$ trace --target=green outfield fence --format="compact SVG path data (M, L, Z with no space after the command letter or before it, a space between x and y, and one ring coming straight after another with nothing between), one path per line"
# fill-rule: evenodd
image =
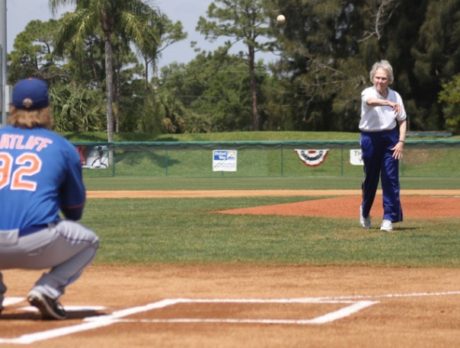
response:
M351 164L350 152L359 149L359 141L251 141L207 142L193 141L191 142L85 142L73 143L79 150L84 168L84 175L88 177L140 176L161 177L186 177L195 178L220 177L361 177L363 173L362 165ZM404 157L400 165L400 176L407 177L460 178L460 141L444 140L408 140L405 146ZM322 162L314 166L308 165L301 160L296 150L303 150L304 158L314 159L327 150L327 154ZM236 165L236 171L224 171L214 167L220 163ZM222 161L214 155L231 154L236 156Z

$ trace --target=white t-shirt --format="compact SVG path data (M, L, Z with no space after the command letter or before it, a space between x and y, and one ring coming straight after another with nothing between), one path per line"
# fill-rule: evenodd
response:
M363 89L361 96L361 116L359 124L359 129L362 131L366 131L373 132L394 129L397 125L397 120L401 121L405 120L407 116L405 110L401 96L395 91L389 88L388 89L388 95L386 98L378 93L374 86ZM386 99L397 104L401 105L401 111L397 116L393 109L389 106L369 106L366 101L371 98Z

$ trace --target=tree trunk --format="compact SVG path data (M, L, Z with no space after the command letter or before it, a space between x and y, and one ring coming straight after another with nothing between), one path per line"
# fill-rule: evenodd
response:
M111 42L110 37L106 37L105 44L105 59L106 81L106 92L107 104L106 108L107 108L106 112L107 124L107 141L112 143L113 139L113 79L113 55Z
M250 89L252 101L252 116L253 120L252 125L253 131L258 131L260 127L260 122L258 110L257 99L257 84L255 70L255 50L253 46L249 46L249 54L248 61L250 80Z
M145 56L143 56L144 60L145 72L144 76L145 82L145 87L146 91L148 89L149 77L149 62L147 57Z
M112 46L110 38L110 35L107 35L105 42L105 59L106 81L106 92L107 104L106 108L107 122L107 140L109 144L108 159L108 163L111 167L114 163L114 155L113 150L111 144L113 141L113 102L113 57Z

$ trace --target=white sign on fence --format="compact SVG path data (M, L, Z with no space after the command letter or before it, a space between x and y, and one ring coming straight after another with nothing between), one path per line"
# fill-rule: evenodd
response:
M99 169L108 168L108 147L104 145L100 145L96 146L80 147L80 154L82 162L82 168Z
M213 150L213 158L212 167L213 171L218 171L237 172L237 150Z
M350 152L350 163L353 165L363 165L361 149L351 149Z

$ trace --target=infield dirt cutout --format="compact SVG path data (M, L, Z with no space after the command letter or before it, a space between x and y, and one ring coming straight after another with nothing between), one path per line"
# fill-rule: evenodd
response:
M143 190L145 191L88 191L88 198L110 199L127 198L199 198L222 197L267 196L299 196L312 196L316 199L299 202L247 208L226 210L225 213L236 214L279 215L318 216L336 218L358 218L360 199L360 191L356 190L206 190L202 191L186 190L154 191ZM405 217L424 218L435 218L456 217L460 216L460 190L405 190L400 194ZM382 202L381 195L377 194L371 214L378 219L382 217Z
M2 313L0 327L0 346L32 345L36 347L285 347L455 347L460 345L460 269L448 268L402 268L247 264L203 264L193 265L151 264L143 266L124 266L94 265L88 268L80 279L68 288L61 300L70 313L68 321L40 321L38 313L31 311L23 298L42 271L4 270L4 280L8 287L7 297L14 300ZM348 191L339 196L328 190L318 200L236 210L226 213L276 214L330 216L356 219L360 193ZM403 192L402 199L405 217L423 218L458 217L460 193L455 191L418 192ZM381 201L378 196L372 215L379 220ZM200 192L199 197L223 196L223 192ZM299 196L311 195L296 191L284 195ZM280 213L279 208L288 208L288 212ZM267 195L282 195L271 190ZM96 195L89 191L88 196L93 199ZM153 190L145 195L153 198ZM192 193L186 193L185 197L192 197ZM236 196L235 190L229 196Z

